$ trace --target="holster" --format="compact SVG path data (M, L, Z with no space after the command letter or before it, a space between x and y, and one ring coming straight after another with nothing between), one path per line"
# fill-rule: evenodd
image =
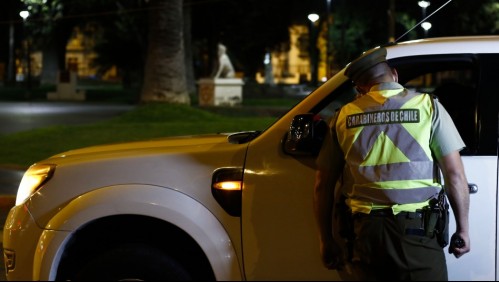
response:
M430 200L429 206L424 209L424 225L426 236L431 237L436 236L437 240L441 247L446 247L449 242L449 206L446 195L444 189L442 189L439 194L437 198Z
M444 189L442 189L440 193L438 198L440 204L438 205L442 208L441 211L439 219L437 221L437 225L436 229L437 233L437 240L442 248L447 246L449 242L449 204L448 204L446 195Z

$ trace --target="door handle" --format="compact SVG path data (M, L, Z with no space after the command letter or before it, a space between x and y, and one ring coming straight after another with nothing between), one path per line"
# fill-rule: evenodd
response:
M474 194L478 192L478 186L476 184L472 183L468 183L469 192L470 194Z

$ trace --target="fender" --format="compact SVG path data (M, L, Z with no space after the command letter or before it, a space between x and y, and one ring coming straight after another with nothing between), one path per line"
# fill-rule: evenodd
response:
M242 275L233 244L225 230L216 217L201 204L188 196L172 189L157 186L145 185L107 186L76 197L57 213L48 223L40 237L35 251L33 276L33 280L54 280L61 256L69 239L77 228L99 218L115 215L130 214L149 216L164 220L181 228L193 238L207 255L217 280L242 280Z

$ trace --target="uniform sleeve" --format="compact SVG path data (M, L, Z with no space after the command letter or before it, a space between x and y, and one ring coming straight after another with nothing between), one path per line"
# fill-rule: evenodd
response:
M430 143L431 148L437 159L439 159L444 156L445 156L454 151L460 151L465 148L465 144L462 139L452 119L446 110L439 101L435 101L434 114L432 117L432 134L430 138Z

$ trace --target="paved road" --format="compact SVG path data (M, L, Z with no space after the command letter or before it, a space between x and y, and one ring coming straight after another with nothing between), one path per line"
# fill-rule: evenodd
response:
M52 102L43 101L39 102L0 102L0 136L7 134L35 129L36 128L54 125L75 125L95 122L116 116L134 108L134 105L114 104L106 104L82 102ZM16 168L0 166L0 249L3 239L3 226L8 212L14 204L16 192L24 171ZM3 254L0 254L0 281L6 281L4 263L3 258Z
M53 125L60 125L62 124L69 125L89 123L113 117L134 108L136 106L121 104L110 104L83 102L55 102L42 101L38 102L0 102L0 135L23 131Z
M17 132L31 130L37 128L55 125L75 125L95 122L111 118L134 108L135 105L94 103L82 102L55 102L41 101L39 102L0 102L0 136ZM16 190L22 175L18 170L6 167L0 167L0 195L12 195Z

